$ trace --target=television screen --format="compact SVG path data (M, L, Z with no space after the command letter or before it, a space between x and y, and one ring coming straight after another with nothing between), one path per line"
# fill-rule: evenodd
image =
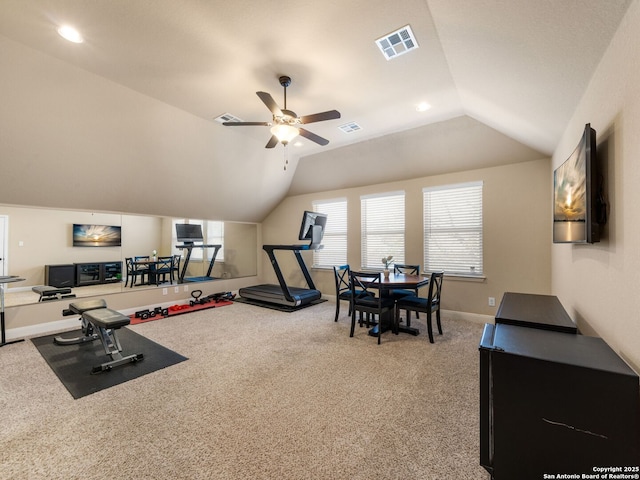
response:
M193 243L199 241L203 241L202 226L199 224L176 224L176 228L177 240L180 242L189 243Z
M319 244L322 240L327 219L327 215L320 213L308 211L305 211L303 215L299 236L299 240L311 240L313 244ZM313 233L314 227L320 227L316 229L317 233L315 239Z
M73 224L73 247L108 247L121 246L121 226L96 225L86 224Z
M553 243L593 243L599 241L599 226L597 222L598 214L596 209L600 207L598 200L597 183L596 146L595 142L596 132L591 128L590 124L586 124L582 138L573 152L565 162L554 171L554 201L553 224Z

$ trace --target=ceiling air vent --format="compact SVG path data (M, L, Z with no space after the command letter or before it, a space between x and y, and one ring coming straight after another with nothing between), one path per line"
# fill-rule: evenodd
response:
M406 53L419 47L414 35L409 25L407 25L390 34L387 35L376 40L376 43L387 60L389 60L398 56Z
M242 120L228 113L225 113L214 119L216 121L220 123L229 122L241 122Z
M349 122L351 123L344 124L338 127L339 129L345 133L353 133L353 132L361 130L363 128L354 122Z

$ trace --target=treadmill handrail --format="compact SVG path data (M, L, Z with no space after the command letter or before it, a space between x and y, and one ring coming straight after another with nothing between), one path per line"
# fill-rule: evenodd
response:
M301 245L263 245L263 249L282 250L316 250L324 248L324 245L320 245L305 244Z
M222 248L222 244L193 244L188 243L180 245L176 245L176 248L187 250L187 254L184 261L183 267L178 276L178 283L184 283L184 280L187 270L193 248L213 248L215 249L210 262L207 273L207 277L210 277L218 252Z
M295 302L278 264L275 254L275 250L282 250L293 251L297 261L309 288L309 289L316 290L315 285L305 264L300 253L303 250L311 250L321 248L323 245L317 245L314 249L311 244L308 245L263 245L263 249L268 255L277 278L286 300L290 302Z

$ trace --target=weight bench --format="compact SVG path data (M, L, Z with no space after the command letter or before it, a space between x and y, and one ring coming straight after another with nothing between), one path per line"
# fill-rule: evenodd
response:
M81 344L93 341L100 338L106 354L111 357L112 360L93 367L91 373L94 374L109 371L118 366L143 360L143 354L141 353L124 356L121 353L122 349L116 331L130 323L130 318L117 311L107 308L106 301L101 300L87 300L71 303L68 310L63 311L63 315L70 315L77 314L81 315L82 329L83 336L74 338L55 337L53 342L59 345L66 345Z
M75 298L75 294L72 294L71 288L65 287L41 286L33 286L32 291L39 294L40 296L38 301L40 302L52 300L57 300L67 298Z

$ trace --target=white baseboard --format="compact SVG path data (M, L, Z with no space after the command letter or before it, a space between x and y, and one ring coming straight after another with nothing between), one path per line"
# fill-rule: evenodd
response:
M43 336L61 332L66 330L77 329L81 327L78 314L65 319L54 321L23 327L19 327L6 330L6 337L7 341L18 340L18 339ZM125 315L130 315L142 310L149 309L153 309L158 306L165 308L175 304L176 301L164 303L126 309L117 310Z
M445 314L451 318L463 320L468 321L475 323L486 324L486 323L493 324L495 323L495 318L489 315L480 314L465 312L451 311L442 309L442 314L445 315Z
M77 316L66 319L44 323L23 327L19 327L6 330L7 341L16 340L23 338L38 337L76 328L80 328L80 323Z

